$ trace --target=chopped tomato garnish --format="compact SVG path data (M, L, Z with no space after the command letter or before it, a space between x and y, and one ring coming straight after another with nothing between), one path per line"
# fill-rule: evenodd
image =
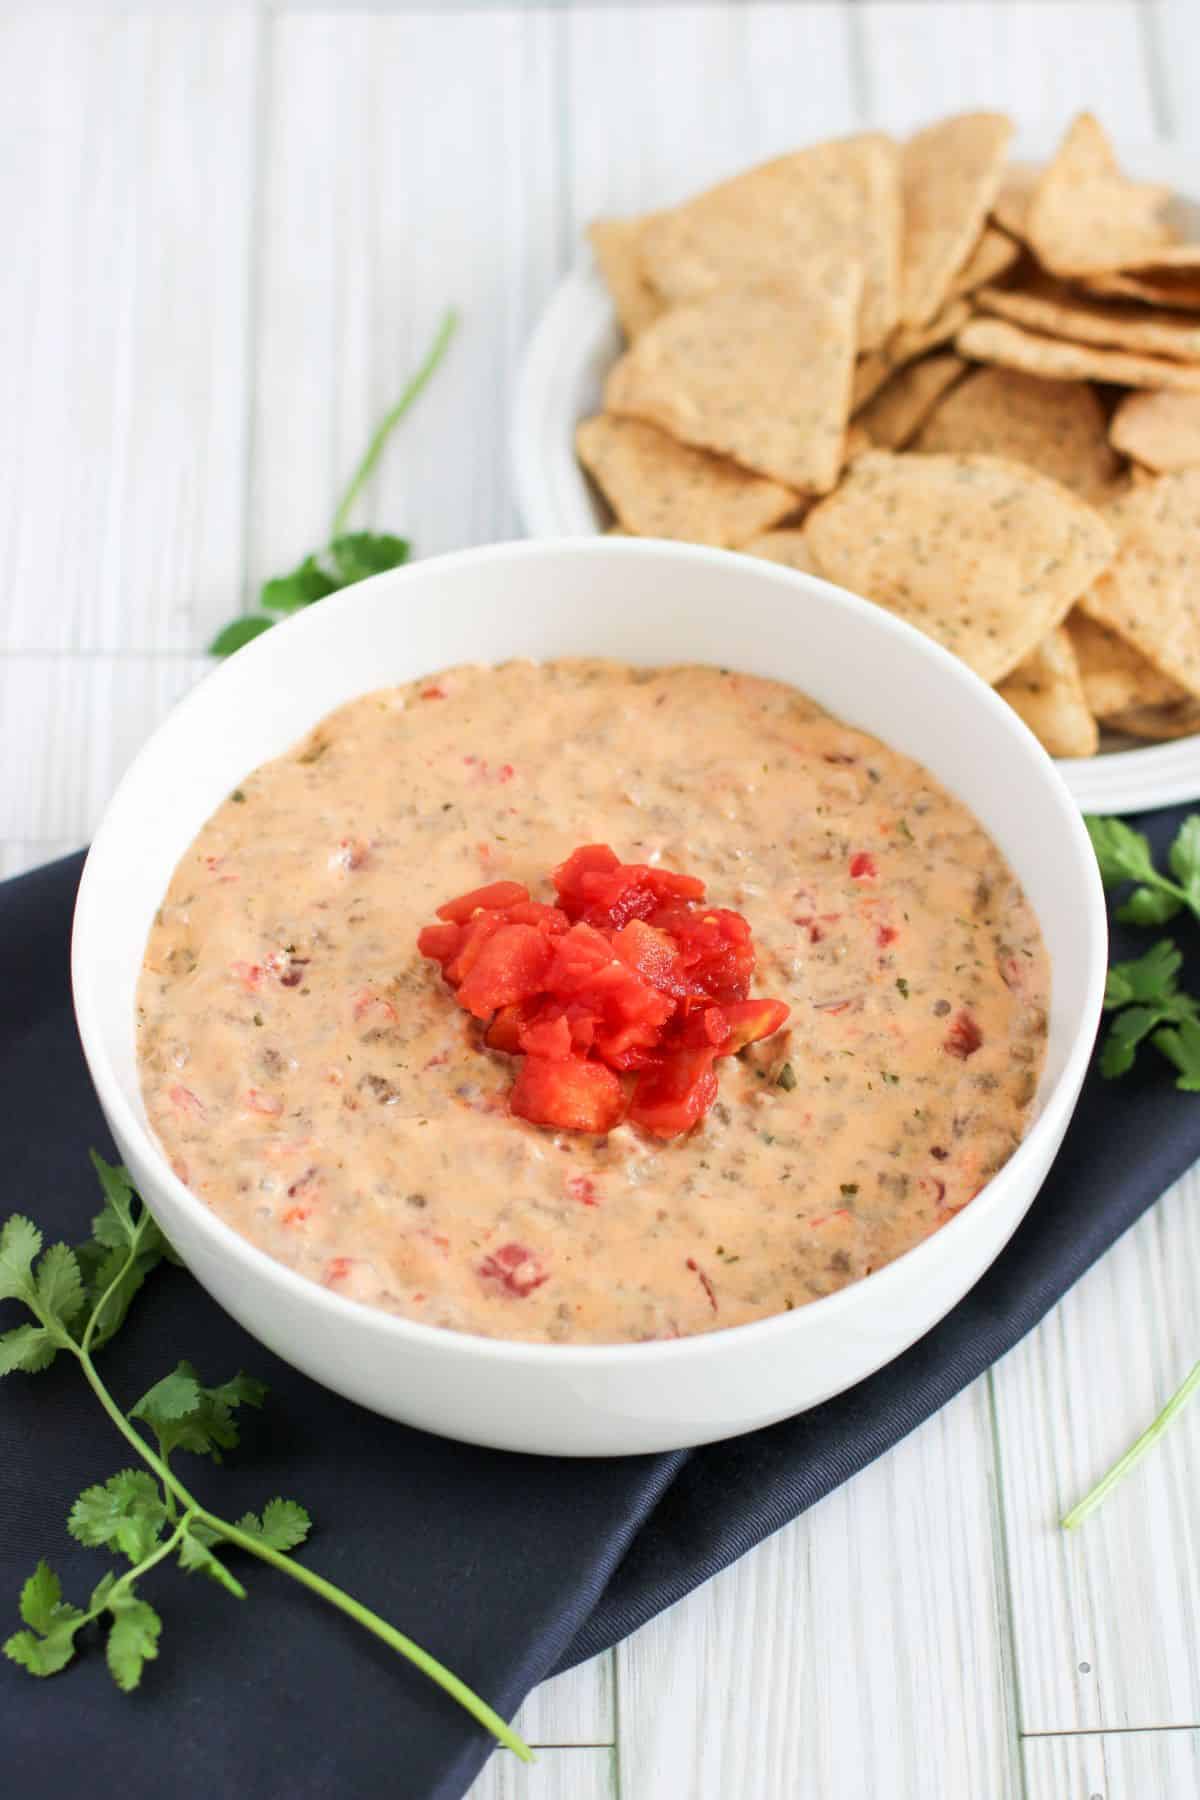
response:
M973 1018L965 1011L960 1011L953 1021L942 1046L946 1052L962 1060L966 1060L980 1048L983 1042L982 1032Z
M538 1257L524 1246L514 1242L503 1246L483 1259L477 1270L481 1277L498 1281L506 1291L519 1297L525 1297L549 1278Z
M618 1078L603 1062L575 1057L560 1062L537 1056L525 1056L509 1099L512 1112L535 1123L599 1134L607 1133L621 1121L626 1109L625 1096Z
M789 1014L783 1002L748 998L756 956L748 922L736 911L703 905L705 887L697 878L643 864L622 864L608 845L580 847L552 873L560 904L536 902L519 882L495 882L439 907L440 924L423 928L417 948L437 963L462 1008L484 1022L483 1043L491 1050L524 1057L509 1101L511 1112L539 1125L604 1134L626 1117L656 1136L669 1137L692 1128L710 1107L718 1089L713 1063L778 1030Z
M873 879L878 876L878 868L874 857L868 852L856 852L851 858L849 868L851 878L856 880Z
M457 923L466 922L476 910L501 910L529 899L528 889L515 882L503 880L476 889L437 908L437 916L441 919Z

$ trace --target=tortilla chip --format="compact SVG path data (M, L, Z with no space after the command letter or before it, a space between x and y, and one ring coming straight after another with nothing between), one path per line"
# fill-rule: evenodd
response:
M1142 654L1120 635L1092 619L1076 607L1066 625L1076 657L1087 703L1091 712L1103 721L1137 705L1165 706L1186 697L1179 686L1149 663Z
M843 455L844 466L876 447L866 430L856 421L852 420L847 429Z
M908 444L937 406L940 399L965 371L967 365L951 351L908 364L896 372L878 394L860 412L854 423L875 447L898 450Z
M997 688L997 693L1011 705L1052 756L1073 758L1094 755L1099 749L1099 728L1087 703L1071 641L1065 629L1058 626Z
M928 325L918 328L902 326L892 333L883 349L860 356L856 364L852 392L852 412L856 412L872 400L897 371L932 349L950 341L971 316L971 307L964 300L953 300Z
M1136 301L1159 308L1200 313L1200 274L1190 270L1153 269L1144 274L1130 274L1119 272L1084 279L1081 284L1087 291L1105 297L1113 297Z
M1188 697L1172 705L1133 707L1105 722L1111 729L1149 740L1168 741L1200 733L1200 700Z
M1057 153L1035 185L1029 203L1025 234L1041 265L1059 275L1083 275L1120 269L1136 259L1145 259L1173 239L1163 213L1171 191L1161 186L1133 181L1121 173L1109 139L1093 115L1086 112L1078 116L1068 130Z
M1010 163L1004 172L999 189L992 207L992 217L1005 233L1019 242L1025 242L1027 232L1029 205L1035 187L1040 179L1041 171L1037 166L1026 163Z
M813 258L858 262L864 272L857 342L863 350L880 345L899 317L900 223L899 152L883 133L864 133L788 154L736 176L649 221L639 244L644 268L653 286L671 306L699 301L724 288L775 288L804 295Z
M986 225L983 233L968 259L953 281L947 299L955 299L973 293L980 287L996 281L1013 267L1020 258L1020 247L1003 232Z
M1110 442L1120 451L1142 465L1157 472L1171 472L1200 465L1200 396L1177 393L1140 392L1127 395L1118 406L1109 425Z
M985 287L976 296L976 305L1028 329L1075 342L1107 346L1189 362L1200 361L1200 317L1182 314L1161 318L1136 305L1109 304L1082 297L1049 278L1034 278L1026 287L1008 289Z
M1200 610L1195 601L1200 588L1200 468L1159 476L1154 482L1134 487L1109 507L1107 515L1118 537L1119 551L1113 565L1080 601L1087 615L1117 632L1190 694L1200 696Z
M806 573L820 574L803 530L789 529L768 532L741 546L742 553L775 562Z
M887 608L948 647L991 684L1001 680L1024 661L1108 566L1115 549L1114 536L1101 516L1060 485L1018 465L985 456L895 455L876 450L855 462L838 491L813 509L804 528L822 574Z
M1003 114L979 112L944 119L924 129L905 143L901 155L901 180L904 208L901 320L917 327L933 319L947 298L955 278L980 235L999 187L1013 125Z
M644 226L657 214L637 217L596 219L588 228L588 235L599 270L611 294L619 321L627 339L631 341L664 310L664 304L643 273L638 246Z
M600 415L579 424L576 439L579 457L613 508L620 526L630 533L731 547L759 534L794 510L798 499L790 490L744 471L735 464L677 443L664 432L637 420Z
M970 321L956 336L956 347L964 356L1046 377L1068 380L1095 380L1120 386L1200 392L1200 365L1190 365L1036 335L1000 319L979 317Z
M1120 465L1109 444L1105 412L1094 390L1088 384L1046 380L1005 368L977 368L941 402L916 439L914 447L919 452L985 454L1020 463L1068 487L1092 504L1108 497Z
M610 371L605 390L606 408L655 423L683 442L729 456L747 468L801 491L825 492L834 486L841 468L853 369L855 330L861 280L858 264L839 259L809 264L806 290L786 297L736 292L670 311L648 328Z

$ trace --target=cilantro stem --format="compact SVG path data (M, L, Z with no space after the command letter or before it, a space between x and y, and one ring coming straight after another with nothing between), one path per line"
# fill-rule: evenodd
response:
M220 1532L221 1536L298 1580L396 1650L450 1695L502 1743L525 1762L534 1760L528 1747L506 1722L443 1664L369 1608L304 1565L225 1521L198 1507L196 1517Z
M1198 1362L1150 1425L1101 1480L1060 1522L1067 1531L1076 1528L1101 1504L1108 1494L1132 1469L1151 1448L1166 1430L1173 1419L1200 1388L1200 1362Z
M355 502L374 470L389 436L412 406L431 378L442 359L458 324L458 314L454 308L448 308L443 316L431 346L394 407L387 413L374 433L364 456L354 474L334 515L330 536L335 539L342 534Z
M123 1267L96 1304L79 1345L64 1335L64 1346L77 1357L86 1380L113 1424L145 1463L155 1472L167 1493L179 1501L185 1510L169 1539L121 1580L127 1584L161 1560L181 1541L193 1520L208 1525L222 1540L236 1545L312 1590L388 1645L444 1690L501 1743L525 1762L533 1762L532 1752L507 1722L437 1659L366 1606L298 1561L203 1507L170 1468L166 1460L154 1451L116 1403L95 1367L88 1348L103 1309L138 1254L138 1241L135 1237Z

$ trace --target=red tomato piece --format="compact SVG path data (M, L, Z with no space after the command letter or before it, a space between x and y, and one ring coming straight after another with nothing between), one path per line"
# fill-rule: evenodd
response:
M690 990L678 947L669 934L639 919L630 922L617 932L612 941L614 950L622 960L652 986L680 998L686 997Z
M600 1062L573 1057L563 1063L539 1057L527 1056L522 1064L510 1096L511 1112L536 1124L603 1134L619 1123L626 1110L625 1095L615 1074Z
M878 876L878 868L874 857L868 852L857 852L850 858L849 871L851 878L856 880L873 879Z
M438 962L444 967L455 955L460 947L462 936L461 927L455 922L423 927L417 938L418 949L422 955Z
M499 1007L532 997L538 992L552 955L552 950L544 934L531 925L502 923L499 929L485 941L458 989L459 1004L478 1018L487 1018Z
M942 1045L946 1052L964 1061L977 1051L983 1043L983 1035L976 1021L965 1011L960 1011L956 1016Z
M571 1055L572 1049L571 1029L565 1016L561 1015L557 1017L536 1019L518 1028L517 1037L519 1049L527 1055L546 1058L552 1061L564 1061Z
M481 1277L498 1281L506 1291L518 1297L525 1297L549 1278L537 1255L519 1243L512 1242L487 1255L479 1265L478 1272Z
M790 1008L783 1002L766 999L744 1001L727 1004L722 1009L731 1033L719 1051L720 1055L734 1054L747 1045L772 1035L782 1027L789 1015Z
M528 1022L529 1014L528 1004L508 1004L497 1011L484 1033L484 1041L488 1048L512 1055L520 1054L519 1031Z
M629 1119L654 1135L668 1137L687 1131L702 1117L716 1098L717 1078L711 1066L717 1051L710 1046L704 1049L682 1050L640 1077L629 1111Z
M473 913L480 909L492 911L500 910L529 900L528 890L522 885L506 879L475 889L436 908L437 917L450 922L462 923L470 919Z
M505 916L509 922L535 925L549 935L561 935L568 930L570 922L563 910L543 903L527 899L505 907Z

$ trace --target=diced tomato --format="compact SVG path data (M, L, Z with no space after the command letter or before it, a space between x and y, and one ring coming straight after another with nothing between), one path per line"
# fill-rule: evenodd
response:
M700 1049L712 1046L721 1054L727 1053L724 1048L731 1036L731 1028L727 1012L731 1010L715 1005L697 1007L687 1017L679 1029L677 1042L683 1047Z
M549 935L556 936L563 934L568 930L570 922L562 910L544 903L526 899L507 906L504 910L508 922L535 925Z
M953 1021L942 1046L946 1052L964 1061L977 1051L983 1043L983 1035L977 1023L967 1011L960 1011Z
M503 880L477 888L436 908L438 918L457 923L465 922L479 909L497 911L530 900L527 888L513 881Z
M656 988L681 998L687 996L690 990L678 947L669 934L639 919L630 922L616 932L611 944L618 956L646 981Z
M456 954L462 942L462 928L456 922L423 927L417 938L418 951L424 956L436 961L444 967Z
M517 1034L519 1050L527 1055L546 1058L552 1061L564 1061L572 1054L572 1041L570 1027L566 1018L561 1014L554 1019L540 1018L520 1027Z
M529 1016L527 1003L506 1005L496 1012L484 1033L484 1041L488 1048L505 1053L514 1055L520 1052L519 1032Z
M538 991L553 954L546 936L535 927L523 924L503 924L484 944L458 988L459 1003L477 1018L487 1018L499 1007L529 998Z
M860 880L877 878L878 868L874 857L868 852L857 852L850 858L849 871L852 879Z
M565 1185L568 1194L586 1206L596 1206L600 1203L595 1183L590 1177L583 1175L574 1175L567 1178Z
M479 911L458 928L461 934L458 950L443 970L446 979L453 987L461 984L481 953L485 943L505 925L504 913L496 911Z
M536 1124L603 1134L617 1126L624 1114L627 1102L617 1076L601 1062L573 1057L562 1063L535 1056L525 1057L510 1096L511 1112Z
M481 1277L498 1281L507 1292L519 1297L525 1297L549 1278L536 1254L519 1243L512 1242L487 1255L479 1265L478 1272Z
M710 1046L704 1049L682 1050L640 1077L629 1111L629 1120L655 1135L667 1137L689 1130L703 1115L716 1097L717 1081L712 1065L717 1051Z
M720 1056L734 1054L749 1044L771 1035L782 1027L789 1015L790 1008L783 1002L766 999L727 1003L722 1010L730 1029L730 1034L719 1050Z

